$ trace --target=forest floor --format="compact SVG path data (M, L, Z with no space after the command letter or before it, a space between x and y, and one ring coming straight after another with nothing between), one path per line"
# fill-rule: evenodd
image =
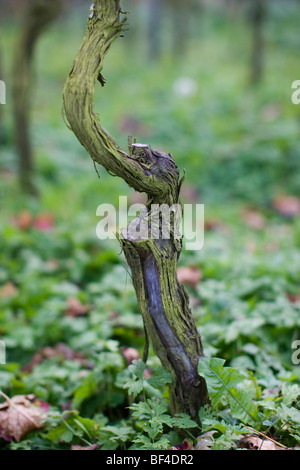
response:
M207 359L198 366L207 379L213 407L201 410L202 428L195 435L195 424L186 416L171 417L168 413L168 372L163 370L152 351L146 365L141 361L144 343L143 326L127 266L117 240L99 240L96 236L97 206L106 202L118 207L119 195L126 195L130 203L138 200L123 182L106 174L100 167L100 180L94 170L93 163L64 124L62 113L61 90L84 31L84 24L75 18L48 32L40 42L37 52L32 117L32 134L36 163L35 181L41 197L37 200L21 195L18 188L10 99L6 107L6 143L1 147L0 228L0 336L6 347L6 364L0 365L0 449L69 449L73 446L94 446L101 449L167 449L177 445L184 449L294 448L300 444L300 250L300 183L299 108L291 103L291 83L298 78L294 37L281 35L276 23L268 29L268 45L263 83L253 88L248 83L249 39L242 24L230 28L209 22L203 24L203 38L191 40L189 53L178 63L165 54L159 62L146 65L142 49L144 45L131 38L121 40L112 49L104 68L105 86L96 97L96 107L105 126L125 149L128 135L161 150L171 152L186 178L181 199L187 204L205 204L205 240L202 250L182 252L178 274L190 296L193 315L202 338ZM16 26L6 25L6 36L11 48ZM174 428L186 430L185 443ZM25 416L23 424L12 414L17 411ZM5 54L5 64L8 68L11 51L9 47ZM145 66L136 66L139 58Z

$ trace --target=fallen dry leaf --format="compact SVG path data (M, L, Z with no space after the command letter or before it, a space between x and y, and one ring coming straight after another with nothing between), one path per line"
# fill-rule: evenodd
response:
M30 362L22 368L22 370L30 373L36 365L40 364L44 359L49 359L53 357L60 357L67 360L74 360L78 362L85 367L90 368L94 367L92 363L87 361L86 360L81 352L75 351L69 348L66 344L62 343L58 343L55 347L45 347L43 348L35 354Z
M287 296L290 302L294 303L296 302L300 302L300 294L287 294Z
M280 245L276 242L272 242L268 243L264 243L262 246L263 251L266 252L274 252L279 250L280 249Z
M145 368L143 376L146 379L148 379L152 377L153 375L153 370L149 369L150 368Z
M196 203L199 201L199 197L198 193L197 188L194 187L189 185L183 185L180 195L183 201L187 203Z
M281 107L276 103L270 103L262 108L261 112L261 116L264 121L267 122L271 122L278 118L280 116L281 112Z
M196 267L181 267L177 268L177 275L178 281L180 284L184 284L189 286L193 288L197 287L196 286L202 278L202 273L200 269Z
M46 213L45 214L41 214L36 217L33 222L33 226L36 227L34 228L40 231L48 231L54 228L54 219L52 214Z
M133 192L129 194L129 203L130 205L137 204L141 204L146 205L147 201L147 197L145 193Z
M51 259L46 260L45 265L47 269L47 270L52 271L56 271L59 267L59 262L58 260L54 258L49 258Z
M12 221L14 225L20 229L21 230L27 230L32 224L33 217L32 216L29 211L25 210L21 212L21 213L14 217Z
M127 365L131 365L134 360L138 360L140 359L140 355L138 351L134 348L130 347L121 347L120 349L121 353L125 360Z
M201 301L200 299L195 297L192 295L188 296L190 297L190 305L192 309L193 310L200 305L201 305Z
M226 226L221 220L215 219L210 218L205 220L204 227L205 231L223 230L227 227Z
M273 440L265 439L264 439L250 434L245 436L241 439L239 443L239 447L244 448L246 448L252 450L284 450L281 446L277 445L276 444Z
M10 282L5 282L7 283L3 285L0 291L0 296L3 298L8 298L15 297L18 293L19 292L17 288L13 283L9 281Z
M182 451L187 450L194 450L193 443L186 440L184 440L184 442L174 446L170 447L170 450L178 450Z
M247 241L245 244L245 250L249 253L255 253L257 248L256 243L252 241Z
M273 201L273 208L281 215L285 217L292 218L300 214L300 200L298 197L286 195L280 195L282 196L277 196Z
M149 135L149 130L143 122L136 118L136 116L130 115L123 115L120 119L118 125L119 128L123 133L131 135L137 135L141 136L146 137Z
M82 451L88 450L86 451L94 450L98 450L100 446L97 444L92 444L94 445L86 446L72 445L71 448L71 450L77 450Z
M84 305L79 299L71 297L67 299L67 308L64 313L68 316L75 317L79 316L84 315L91 309L91 305Z
M11 398L6 397L6 401L0 404L0 437L8 441L14 439L18 442L28 433L34 430L39 429L44 425L41 423L42 419L46 417L45 411L49 405L38 401L34 395L17 395Z
M250 209L243 212L242 217L245 223L250 227L256 230L261 230L265 228L266 224L266 220L264 216L258 212Z
M203 434L197 438L197 443L195 447L195 450L212 450L211 448L213 444L213 435L218 431L210 431Z

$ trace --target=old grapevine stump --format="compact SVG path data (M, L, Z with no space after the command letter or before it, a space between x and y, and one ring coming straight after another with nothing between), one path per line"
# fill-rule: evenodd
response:
M203 356L202 344L191 314L188 297L184 289L177 280L176 269L182 246L181 242L171 229L169 239L163 236L163 228L158 221L158 237L153 238L150 228L153 215L151 207L165 204L170 207L179 203L180 183L178 169L172 157L161 152L151 150L147 145L140 144L130 145L129 153L122 151L111 137L102 127L94 110L93 94L97 80L104 86L104 81L101 73L104 57L113 41L121 35L125 22L120 20L121 9L118 0L97 0L92 7L88 22L86 34L64 88L64 103L65 115L72 130L95 162L99 163L109 172L122 178L137 191L146 193L148 197L146 217L141 215L120 234L120 241L130 268L140 310L143 316L145 328L154 348L164 367L171 371L174 379L170 389L171 413L185 412L197 420L200 407L209 402L205 380L199 376L197 369L199 357ZM145 218L148 225L145 234ZM143 226L143 230L137 229Z

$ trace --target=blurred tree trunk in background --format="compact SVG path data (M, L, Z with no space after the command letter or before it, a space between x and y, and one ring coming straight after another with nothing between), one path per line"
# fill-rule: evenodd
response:
M0 104L0 145L4 143L5 137L4 125L3 118L3 113L2 104ZM4 81L5 83L5 78L3 68L2 54L2 50L0 46L0 80Z
M203 0L169 0L169 4L171 9L172 27L172 33L173 41L172 39L173 58L180 58L185 54L186 54L189 48L189 42L191 39L194 29L199 34L199 21L203 13L204 7Z
M265 0L250 0L251 4L250 17L252 23L253 45L251 63L251 83L256 84L260 82L262 78L263 74L264 48L264 25L266 17L266 4Z
M162 6L164 0L149 0L149 7L148 5L149 11L148 33L149 55L150 59L158 59L161 53L161 34L162 22L163 10Z
M203 5L202 0L146 0L148 9L148 37L149 57L152 59L158 59L161 55L164 38L161 36L165 34L166 26L166 16L170 16L171 24L172 57L179 58L185 54L188 48L188 43L191 36L192 23L193 15L198 15L202 10Z
M181 57L186 53L188 45L189 34L190 30L191 12L191 4L190 0L185 0L184 2L181 0L172 0L171 4L172 6L173 30L173 54L174 58Z
M39 37L44 30L46 26L50 23L59 15L61 4L60 0L30 0L24 13L20 30L15 49L12 78L12 83L14 114L15 136L19 162L19 176L21 187L24 192L36 195L36 189L33 183L33 155L30 134L30 120L32 73L33 57L35 46Z
M241 13L246 4L248 0L225 0L225 6L226 10L232 18L235 19L239 18L241 15ZM251 1L253 0L249 0Z

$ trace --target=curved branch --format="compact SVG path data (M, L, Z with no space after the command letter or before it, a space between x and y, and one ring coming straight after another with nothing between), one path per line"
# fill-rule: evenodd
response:
M166 240L163 233L163 223L158 217L158 237L152 237L151 224L155 218L155 212L152 203L169 207L178 203L180 190L179 173L172 156L149 148L143 144L130 144L129 153L123 152L100 124L94 110L93 94L97 79L104 85L104 81L101 73L104 57L113 41L119 36L124 26L124 21L120 21L120 12L119 0L97 0L88 22L87 31L81 48L75 59L73 66L64 88L64 108L69 124L79 140L94 160L111 172L125 180L133 188L148 195L147 216L141 215L120 233L120 242L131 270L139 307L143 317L145 329L162 364L172 372L174 381L170 389L170 400L173 413L186 412L197 420L199 408L209 401L205 380L199 376L197 369L199 357L203 355L201 340L191 315L188 297L184 289L177 281L176 267L181 250L181 240L176 238L172 232ZM144 224L147 219L145 232L138 229Z
M166 203L166 197L170 203L174 202L178 195L178 180L179 172L172 158L162 153L155 155L148 146L136 144L131 146L130 154L121 150L113 139L101 125L94 110L94 91L97 80L104 86L104 81L101 74L104 58L114 40L119 37L124 28L126 18L120 22L121 11L118 0L96 0L88 22L86 34L81 47L74 61L73 66L65 85L63 94L65 115L71 127L78 139L94 160L100 164L108 171L122 178L137 191L146 193L156 200L163 198Z

